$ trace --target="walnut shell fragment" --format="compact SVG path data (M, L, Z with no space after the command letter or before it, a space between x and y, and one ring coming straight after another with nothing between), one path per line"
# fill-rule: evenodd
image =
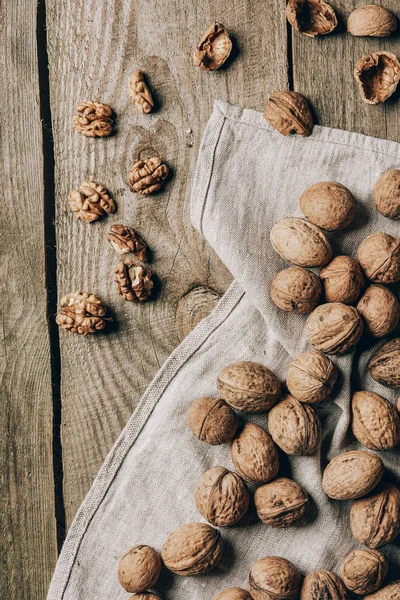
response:
M213 71L222 66L228 58L232 50L232 43L226 28L220 23L215 22L209 26L200 41L194 52L193 58L194 66L199 67L204 70Z
M257 560L251 568L249 576L249 590L253 600L294 600L297 596L301 580L301 575L297 568L289 561L281 557L270 556Z
M114 279L118 293L123 296L124 299L131 302L146 302L151 296L154 284L152 278L152 272L138 265L131 259L127 259L124 261L120 261L117 265L114 271L115 275Z
M297 92L288 90L274 92L270 95L264 113L265 120L275 129L283 135L286 136L292 133L296 133L304 137L310 136L313 128L313 116L307 99L301 94Z
M217 595L214 600L253 600L249 592L241 588L230 588L225 590Z
M322 487L325 492L330 498L338 500L345 500L359 498L366 495L377 486L383 476L384 470L384 466L380 457L370 452L360 450L345 452L338 455L330 461L323 474Z
M92 294L85 292L78 292L65 295L61 300L60 305L60 309L56 316L56 323L65 330L85 336L90 333L95 333L105 328L107 321L110 320L106 315L108 311L102 301Z
M288 0L285 11L287 19L294 29L307 36L314 37L332 32L337 27L337 20L336 15L332 7L327 3L322 0Z
M321 267L328 263L332 257L332 250L331 245L328 239L321 229L312 223L305 219L292 217L281 220L272 227L270 234L270 241L275 251L284 259L296 265L303 267Z
M376 549L394 540L400 532L400 490L394 485L390 483L385 483L366 497L355 501L352 505L350 511L350 525L353 536L357 541L371 549Z
M118 570L118 576L120 584L127 592L134 593L144 592L156 583L160 574L162 564L160 555L154 548L144 545L137 545L132 547L124 553L119 563Z
M369 362L368 369L370 375L375 380L386 387L396 389L400 388L400 338L394 338L384 344L374 353Z
M361 269L358 261L348 256L336 256L330 263L321 269L320 274L324 289L326 302L339 302L345 304L353 304L358 298L364 284L364 280Z
M104 217L116 211L116 207L114 202L106 188L100 184L93 181L86 180L80 185L78 189L71 192L68 196L69 204L77 219L89 223Z
M291 312L298 314L304 314L310 312L318 305L322 291L322 287L319 277L310 271L302 267L294 266L283 270L278 273L273 280L271 286L271 298L275 305L284 311Z
M377 232L368 236L363 240L358 248L357 257L360 264L368 278L377 283L397 283L400 279L400 240L384 232Z
M226 527L235 524L244 516L248 509L249 505L250 496L248 488L239 476L225 468L217 466L210 469L203 474L196 488L195 495L196 506L201 515L214 526L221 527Z
M300 600L348 600L349 598L347 591L341 579L336 574L331 571L325 570L317 570L308 574L305 578L302 586Z
M393 404L381 396L373 392L363 391L355 392L352 398L352 426L353 434L361 444L372 450L388 450L394 448L400 441L400 415Z
M379 589L388 571L388 563L384 555L380 552L376 550L356 549L348 554L343 563L341 569L341 576L346 587L355 594L362 595L368 594Z
M387 585L376 592L365 597L364 600L398 600L400 597L400 579L399 579Z
M308 404L312 404L323 401L330 394L337 379L337 370L333 362L324 354L320 352L310 351L312 352L304 352L291 362L288 368L286 384L291 395L299 401Z
M77 104L76 113L73 117L73 121L76 131L87 137L104 137L108 136L112 133L113 127L112 110L108 105L98 102L88 101Z
M374 188L373 197L376 209L384 216L391 219L396 220L400 219L400 170L395 169L384 172L378 180Z
M374 337L379 338L385 337L391 333L397 328L400 318L400 304L393 292L384 286L373 284L368 288L359 301L357 305L357 309L363 318L365 327L367 332Z
M387 37L397 29L397 18L391 11L383 7L376 5L365 5L356 9L349 15L347 23L347 30L351 35L356 36Z
M333 181L325 181L316 183L304 191L299 200L300 206L303 213L311 222L325 230L340 230L346 228L354 218L356 210L356 206L354 198L350 192L345 186Z
M208 397L203 397L194 401L187 414L187 420L189 427L200 441L204 441L212 445L218 445L230 442L234 436L238 427L238 420L234 411L224 400L218 398Z
M254 423L246 422L236 435L232 442L231 449L232 462L236 471L247 483L254 484L258 484L267 483L275 477L279 469L279 459L276 447L270 435L263 429Z
M397 58L393 53L384 51L375 52L363 57L357 61L354 71L354 76L358 85L362 99L365 103L373 105L385 102L396 90L400 77L400 63Z
M282 477L275 480L256 489L254 499L258 517L265 524L279 528L283 528L291 525L303 517L308 509L308 496L295 481Z
M129 93L133 104L134 104L137 111L143 114L147 114L151 112L154 106L154 102L151 94L146 84L143 72L139 70L135 70L132 74L131 79L129 83Z
M136 259L142 262L147 262L147 245L143 240L134 230L127 226L120 224L115 224L110 227L110 231L106 233L107 240L116 251L122 255L132 253Z
M160 157L155 157L144 160L140 160L136 162L128 174L128 183L132 191L139 193L142 195L148 195L156 192L161 188L169 174L169 169L167 165L163 163Z
M363 322L357 310L353 307L340 303L329 303L318 306L308 317L306 323L306 334L309 341L316 350L329 354L341 354L345 352L354 345L358 343L363 331Z
M312 407L298 401L287 393L278 404L271 409L268 416L268 430L275 443L288 455L310 455L316 452L321 438L321 424L318 415Z

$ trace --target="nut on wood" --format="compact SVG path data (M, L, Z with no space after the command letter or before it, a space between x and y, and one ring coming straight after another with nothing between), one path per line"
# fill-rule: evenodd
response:
M110 319L107 316L107 309L101 300L94 295L87 292L77 292L65 295L61 300L60 305L60 309L56 316L56 323L63 329L72 333L78 333L84 336L103 330Z
M157 192L163 185L169 174L169 169L167 165L163 163L160 157L154 157L144 160L140 160L136 162L128 174L128 183L132 191L139 193L142 195L148 195Z
M73 121L76 131L87 137L105 137L111 135L113 128L112 110L108 105L98 102L88 101L77 104L76 113L73 117Z
M382 37L386 37L392 34L397 28L397 18L391 11L378 5L364 5L354 10L349 16L347 22L347 30L351 35L356 36Z
M97 182L86 180L80 185L78 189L71 192L68 196L69 206L77 219L87 223L91 223L116 211L116 206L107 189Z
M220 23L215 22L209 26L200 41L194 52L193 58L194 66L199 67L204 70L213 71L221 67L228 58L232 50L232 43L226 28Z
M332 6L322 0L287 0L285 12L287 19L294 29L307 36L314 37L332 32L337 27L337 18Z
M145 302L150 298L154 285L151 271L140 266L133 260L129 258L118 263L114 271L115 275L114 281L118 292L126 300L132 302Z
M132 229L130 227L119 224L115 224L110 227L110 231L106 233L107 240L114 249L121 255L132 253L136 259L142 262L147 262L147 246L143 239Z
M143 114L147 114L151 112L154 107L154 102L151 94L146 84L143 72L140 70L134 70L129 83L129 93L132 101L137 111Z
M354 75L356 81L363 101L368 104L374 105L385 102L395 91L398 85L400 78L400 62L393 53L384 51L378 51L365 56L358 60L355 66Z

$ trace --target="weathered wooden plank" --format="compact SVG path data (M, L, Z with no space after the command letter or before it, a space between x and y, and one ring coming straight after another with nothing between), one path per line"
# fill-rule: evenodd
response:
M43 166L36 36L36 18L37 2L33 0L17 0L0 6L0 19L2 23L1 50L1 70L6 76L0 89L1 116L0 121L2 158L1 162L0 259L1 282L0 291L1 320L0 339L0 540L0 597L12 600L44 598L57 556L52 458L52 399L49 338L46 315Z
M69 523L108 451L152 377L178 342L175 314L178 300L195 285L209 285L221 294L230 282L230 275L192 228L189 219L189 194L202 130L211 113L214 99L221 98L243 106L263 109L268 91L287 86L286 26L280 1L234 0L199 4L193 0L174 2L133 2L126 0L92 2L48 0L48 29L52 108L56 158L58 277L59 294L82 289L98 294L112 310L118 326L116 330L84 339L71 335L61 335L64 471L64 487L67 518ZM162 283L158 299L143 306L130 305L115 293L112 278L116 257L105 241L105 232L111 224L120 222L135 227L144 236L154 253L152 266ZM97 179L112 191L118 204L118 212L104 221L86 225L76 221L67 208L67 194L87 176ZM221 72L208 73L193 69L192 51L206 28L214 19L222 21L234 36L238 56ZM118 132L113 138L89 141L78 134L71 127L71 116L77 101L95 98L111 105L118 116ZM154 152L161 154L172 169L172 175L163 192L153 197L141 198L127 190L126 175L136 156ZM131 70L138 67L146 73L158 106L155 114L139 115L130 103L127 91Z

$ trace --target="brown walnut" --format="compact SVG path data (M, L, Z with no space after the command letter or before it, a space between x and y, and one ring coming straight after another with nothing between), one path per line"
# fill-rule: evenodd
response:
M288 368L286 384L291 395L299 401L308 404L312 404L323 401L330 394L337 379L337 370L334 364L327 356L320 352L311 351L309 352L304 352L291 362Z
M68 196L69 204L77 219L90 223L115 212L116 208L115 204L108 191L101 185L93 181L84 181L77 190L72 191Z
M303 517L308 509L308 496L297 483L289 479L281 477L256 489L254 497L254 501L259 519L265 524L279 528L283 528L291 525Z
M270 409L277 401L281 392L281 384L277 377L268 369L261 364L250 361L241 361L227 366L218 374L217 387L220 396L232 407L243 412L253 413L264 412Z
M319 227L326 230L340 230L346 228L351 222L355 216L356 208L355 200L350 192L345 186L333 181L319 182L313 185L304 191L299 200L301 209L304 215L313 223Z
M400 532L400 490L394 485L390 483L385 483L366 497L355 501L350 510L350 525L353 536L357 541L371 549L376 549L394 540Z
M332 7L327 3L322 0L288 0L286 6L286 16L290 24L298 31L306 36L313 37L331 32L337 27L337 20L336 15Z
M312 407L298 401L287 393L276 406L271 409L268 416L268 429L271 436L275 443L288 455L310 455L316 452L321 439L321 424L318 416Z
M354 394L352 400L352 426L353 434L361 444L372 450L388 450L394 448L400 441L400 415L393 404L381 396L373 392L361 391Z
M360 266L358 261L348 256L336 256L330 263L321 269L320 274L324 289L325 297L327 302L339 302L345 304L353 304L359 297L364 284L364 280Z
M273 226L270 233L270 237L271 243L275 251L284 259L296 265L304 267L322 267L330 261L332 256L332 249L329 241L321 229L312 223L305 219L291 217L280 221Z
M377 5L366 5L358 8L353 11L348 18L347 25L347 31L354 36L387 37L397 29L397 18L392 12L387 9Z
M161 598L159 595L152 592L142 592L144 593L135 594L128 599L130 600L161 600Z
M348 451L340 454L330 461L323 474L322 487L326 494L331 498L338 500L345 500L359 498L363 497L376 487L382 478L384 471L384 466L380 457L367 451Z
M167 165L162 162L161 158L157 157L153 157L145 160L140 160L136 162L128 174L128 183L132 191L139 193L142 195L148 195L158 191L161 188L169 174L169 169Z
M329 303L318 306L308 317L306 323L306 334L311 344L317 350L329 354L340 354L346 352L349 348L357 343L361 337L363 329L363 325L362 320L357 310L353 307L340 303Z
M391 219L396 220L400 219L400 170L393 169L385 172L383 174L378 180L374 188L373 196L376 209L384 216Z
M230 442L236 433L238 426L238 421L235 413L231 407L222 399L211 397L203 397L194 401L187 414L187 421L190 428L200 441L204 441L212 445L224 444Z
M375 591L380 588L385 577L388 571L388 563L384 555L380 552L376 550L356 549L348 554L343 563L341 569L341 576L346 587L355 594L362 595L368 594Z
M365 597L364 600L398 600L400 597L400 579L399 579L389 584L382 588L378 591L372 594Z
M301 575L297 568L289 561L281 557L270 556L257 560L251 568L249 576L249 590L253 600L294 600L297 596L301 581Z
M106 233L107 240L118 253L122 255L132 253L136 259L142 262L146 262L147 258L147 245L143 240L134 230L127 226L120 224L115 224L110 227L110 232Z
M218 563L222 557L223 549L220 532L209 525L204 523L191 523L179 527L170 534L164 544L161 551L161 555L166 568L177 575L184 576L189 576L203 574L214 568Z
M244 516L248 509L249 505L250 496L248 488L239 476L225 468L217 466L210 469L203 474L197 486L195 493L195 498L196 506L201 515L214 526L220 527L224 527L232 525L236 523Z
M154 548L144 545L137 545L132 547L124 554L120 560L118 568L118 576L120 584L127 592L134 593L144 592L156 583L160 574L162 564L160 555Z
M322 290L321 282L318 276L302 267L294 266L283 270L278 273L273 280L271 286L271 298L277 307L285 311L301 314L309 312L315 308L319 302Z
M362 99L365 103L374 105L385 102L396 90L400 77L400 63L397 58L393 53L384 51L375 52L363 57L356 63L354 71L354 76L358 85Z
M382 232L378 232L370 235L365 238L360 245L357 252L357 257L368 278L375 282L388 283L397 283L400 279L400 240L388 234Z
M379 383L387 387L396 389L400 388L400 338L394 338L384 344L374 353L369 362L368 369L370 376Z
M279 469L279 461L277 449L271 437L264 429L253 423L247 422L238 432L232 442L231 449L232 462L236 471L247 483L254 484L258 484L267 483L275 477Z
M400 305L396 297L392 291L381 285L373 284L368 288L359 301L357 305L357 309L363 318L366 331L374 337L378 338L385 337L391 333L397 328L400 318Z
M116 284L116 288L119 294L122 295L125 300L133 302L143 302L148 300L151 295L153 287L152 272L137 265L133 260L128 258L124 261L120 261L114 270L115 276L114 280Z
M200 41L194 52L193 61L195 66L208 71L214 71L223 65L230 55L232 48L232 43L228 33L224 26L220 23L215 22L209 26Z
M313 128L313 116L307 99L301 94L294 91L285 90L275 92L270 95L264 113L265 120L275 129L283 135L286 136L292 133L296 133L304 137L310 136Z
M129 83L129 93L133 104L134 104L137 111L143 114L147 114L151 112L154 106L153 98L146 84L143 72L139 70L135 70L132 74L131 79Z
M331 571L325 570L318 570L310 573L305 577L301 591L300 600L348 600L349 598L347 591L342 581L336 574Z
M92 294L85 292L77 292L65 295L61 300L60 305L60 309L56 316L56 323L65 330L85 336L90 333L94 333L104 329L109 318L106 317L107 310L102 301Z
M230 588L225 590L217 595L214 600L253 600L249 592L241 588Z
M76 108L76 113L73 117L73 121L76 131L87 137L104 137L109 136L112 132L113 128L112 109L107 105L97 102L89 101L78 104Z

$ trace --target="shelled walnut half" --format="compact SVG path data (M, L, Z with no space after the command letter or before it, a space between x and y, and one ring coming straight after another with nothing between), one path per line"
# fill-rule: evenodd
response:
M124 261L120 261L117 265L114 272L116 274L114 279L118 293L123 296L125 300L132 302L143 302L148 300L151 296L154 284L152 278L152 272L137 265L133 260L128 258Z
M60 305L60 309L56 316L56 323L65 330L85 336L90 333L94 333L104 329L109 318L106 317L107 310L102 301L92 294L85 292L76 292L65 295L61 300Z
M138 70L133 71L131 79L129 83L129 93L132 101L137 111L143 114L147 114L151 112L154 107L154 102L151 94L145 82L143 71Z
M80 185L78 189L71 192L68 197L69 204L77 219L89 223L95 221L116 211L116 206L114 202L106 188L100 184L93 181L86 180Z
M120 224L115 224L110 227L110 231L106 233L107 240L120 255L132 253L140 262L147 262L147 245L143 240L134 230L127 226Z
M73 121L76 131L87 137L104 137L108 136L112 133L113 127L112 110L108 105L98 102L88 101L77 104L76 113L73 117Z
M144 160L140 160L136 162L128 174L128 183L132 191L139 193L142 195L149 195L159 190L162 186L169 174L169 169L167 165L163 163L160 157L154 157Z

